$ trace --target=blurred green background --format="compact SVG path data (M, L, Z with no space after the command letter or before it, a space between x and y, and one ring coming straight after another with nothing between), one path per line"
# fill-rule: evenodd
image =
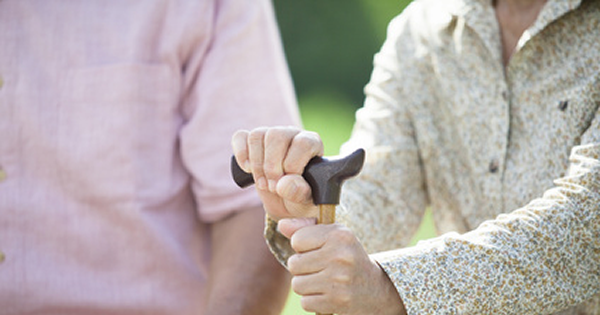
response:
M354 112L361 106L364 99L363 88L368 81L373 67L373 56L384 42L388 22L406 7L410 0L273 0L288 61L294 82L305 129L317 131L324 140L326 155L336 155L341 144L348 139L354 120ZM291 292L282 315L295 315L312 314L302 310L300 306L300 297ZM413 245L420 239L430 238L435 235L431 217L428 211L419 230L413 240Z
M373 56L379 49L385 38L387 25L392 18L401 12L410 1L406 0L273 0L290 69L293 77L305 128L321 133L325 144L326 155L337 154L340 144L348 138L354 119L354 111L361 106L364 98L363 88L368 81L371 73Z

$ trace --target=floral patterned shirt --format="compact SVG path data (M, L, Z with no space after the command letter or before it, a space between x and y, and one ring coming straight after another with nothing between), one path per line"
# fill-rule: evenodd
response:
M357 112L357 120L352 137L342 151L363 147L367 152L366 164L360 176L344 184L338 218L355 231L363 244L374 256L396 286L409 314L571 314L600 314L600 112L600 1L572 0L548 0L534 24L524 33L508 64L503 66L500 33L491 0L416 0L390 24L386 42L375 58L375 68L366 90L365 106ZM409 243L428 205L432 210L436 227L443 236L398 250ZM291 252L272 232L267 236L276 252L285 257Z

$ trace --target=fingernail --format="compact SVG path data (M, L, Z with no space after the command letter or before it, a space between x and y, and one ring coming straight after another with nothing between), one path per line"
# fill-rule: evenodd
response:
M269 190L272 192L276 192L276 190L277 182L274 180L269 180L268 182Z
M281 219L277 222L276 227L276 231L280 233L281 233L280 229L280 225L283 220L287 220L285 219Z
M248 172L251 172L251 165L249 161L247 160L243 162L243 169Z
M262 190L267 190L268 188L267 180L263 177L262 177L258 179L256 184L257 188L257 189Z
M299 218L294 218L288 219L291 224L296 225L309 225L316 224L317 220L316 218L308 217L303 217Z

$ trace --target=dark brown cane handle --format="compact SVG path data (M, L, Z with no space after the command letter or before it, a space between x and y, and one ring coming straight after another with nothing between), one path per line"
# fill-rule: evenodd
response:
M327 158L321 157L313 157L306 166L302 175L309 184L312 190L313 200L316 205L327 204L339 204L339 198L343 181L358 174L363 167L366 152L362 149L358 149L348 156ZM243 188L252 185L254 181L252 174L243 171L233 156L231 159L231 170L232 176L237 185Z

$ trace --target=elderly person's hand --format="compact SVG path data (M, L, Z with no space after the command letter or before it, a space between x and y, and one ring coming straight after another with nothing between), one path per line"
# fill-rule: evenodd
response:
M392 315L406 314L401 299L392 283L384 272L375 261L370 258L352 232L344 226L339 224L325 225L316 225L313 219L282 219L277 226L281 233L290 239L293 248L297 253L288 259L288 269L293 274L292 289L301 296L301 305L307 312L332 313L341 315L388 314Z
M253 174L257 189L268 215L277 221L282 218L297 217L316 217L318 209L313 204L310 185L302 177L303 171L310 159L323 154L323 144L320 138L316 133L301 130L295 127L273 127L269 128L260 128L249 131L243 130L236 132L232 138L232 146L236 160L243 170Z

